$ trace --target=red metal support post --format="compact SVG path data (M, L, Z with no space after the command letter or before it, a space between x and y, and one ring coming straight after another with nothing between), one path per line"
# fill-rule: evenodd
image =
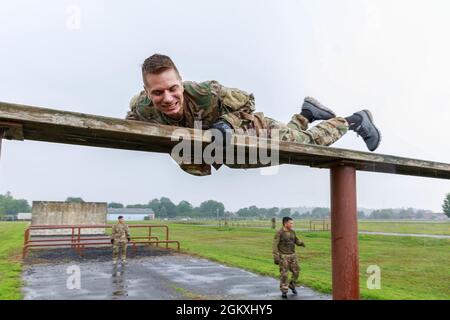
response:
M354 300L360 298L359 285L359 265L358 242L357 210L356 187L356 170L353 166L337 165L330 168L331 188L331 227L332 249L332 291L334 300Z

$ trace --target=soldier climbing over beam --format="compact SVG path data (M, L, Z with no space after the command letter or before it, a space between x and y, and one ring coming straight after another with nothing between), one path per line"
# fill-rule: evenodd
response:
M346 134L348 130L352 130L362 137L368 149L373 152L380 145L381 135L374 123L370 110L359 111L347 117L337 117L333 111L323 105L315 99L310 97L305 98L302 107L301 112L293 115L289 123L286 124L265 116L262 112L255 112L255 100L253 95L239 89L226 87L213 80L199 83L190 81L182 81L181 75L170 57L159 54L154 54L145 60L142 66L142 73L144 89L130 100L130 108L125 119L183 127L194 128L195 121L200 121L204 129L216 129L225 134L231 131L257 132L264 130L269 133L267 138L271 138L271 132L277 130L279 140L284 141L329 146ZM180 163L181 169L195 175L209 175L211 171L211 165L199 164L188 164ZM319 124L310 128L308 124L321 119Z

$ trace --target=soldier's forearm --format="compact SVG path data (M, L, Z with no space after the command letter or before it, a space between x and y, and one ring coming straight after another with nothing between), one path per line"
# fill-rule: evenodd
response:
M272 251L272 253L275 257L275 255L279 255L278 244L275 246L274 244Z

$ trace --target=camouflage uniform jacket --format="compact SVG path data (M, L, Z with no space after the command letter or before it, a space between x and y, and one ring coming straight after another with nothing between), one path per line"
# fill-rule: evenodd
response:
M137 120L174 126L194 128L194 121L202 121L202 129L208 129L216 122L220 119L226 120L234 129L241 128L246 120L250 121L254 119L251 115L255 109L254 96L239 89L224 87L214 80L199 83L188 81L183 82L184 92L184 112L183 117L179 122L169 118L155 108L152 102L143 91L133 97L130 102L130 110L127 115L126 120Z
M294 230L288 231L283 228L281 228L275 235L273 243L273 249L272 247L273 256L276 257L280 254L295 254L295 245L299 246L303 244L303 242L299 240Z
M111 239L118 242L123 242L127 240L130 236L129 229L127 225L126 224L118 223L114 225L113 226L112 228Z
M135 120L180 127L194 128L194 121L201 121L203 130L207 130L215 123L219 120L226 120L235 130L241 128L252 128L261 124L262 113L253 113L255 110L255 100L253 95L239 89L234 88L230 88L223 86L216 81L212 80L199 83L188 81L183 82L184 92L184 107L183 119L176 121L166 116L154 107L153 103L143 91L133 97L130 102L130 111L127 112L126 120ZM181 164L180 167L185 171L191 174L202 176L211 174L211 166L204 164Z

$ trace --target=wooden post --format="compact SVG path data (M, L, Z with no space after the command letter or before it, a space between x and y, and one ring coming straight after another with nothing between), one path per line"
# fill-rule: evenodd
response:
M332 287L333 299L338 300L342 300L359 299L360 295L359 290L359 266L358 243L357 211L356 190L356 169L351 166L342 165L332 166L330 171L331 177L331 229L332 251Z

